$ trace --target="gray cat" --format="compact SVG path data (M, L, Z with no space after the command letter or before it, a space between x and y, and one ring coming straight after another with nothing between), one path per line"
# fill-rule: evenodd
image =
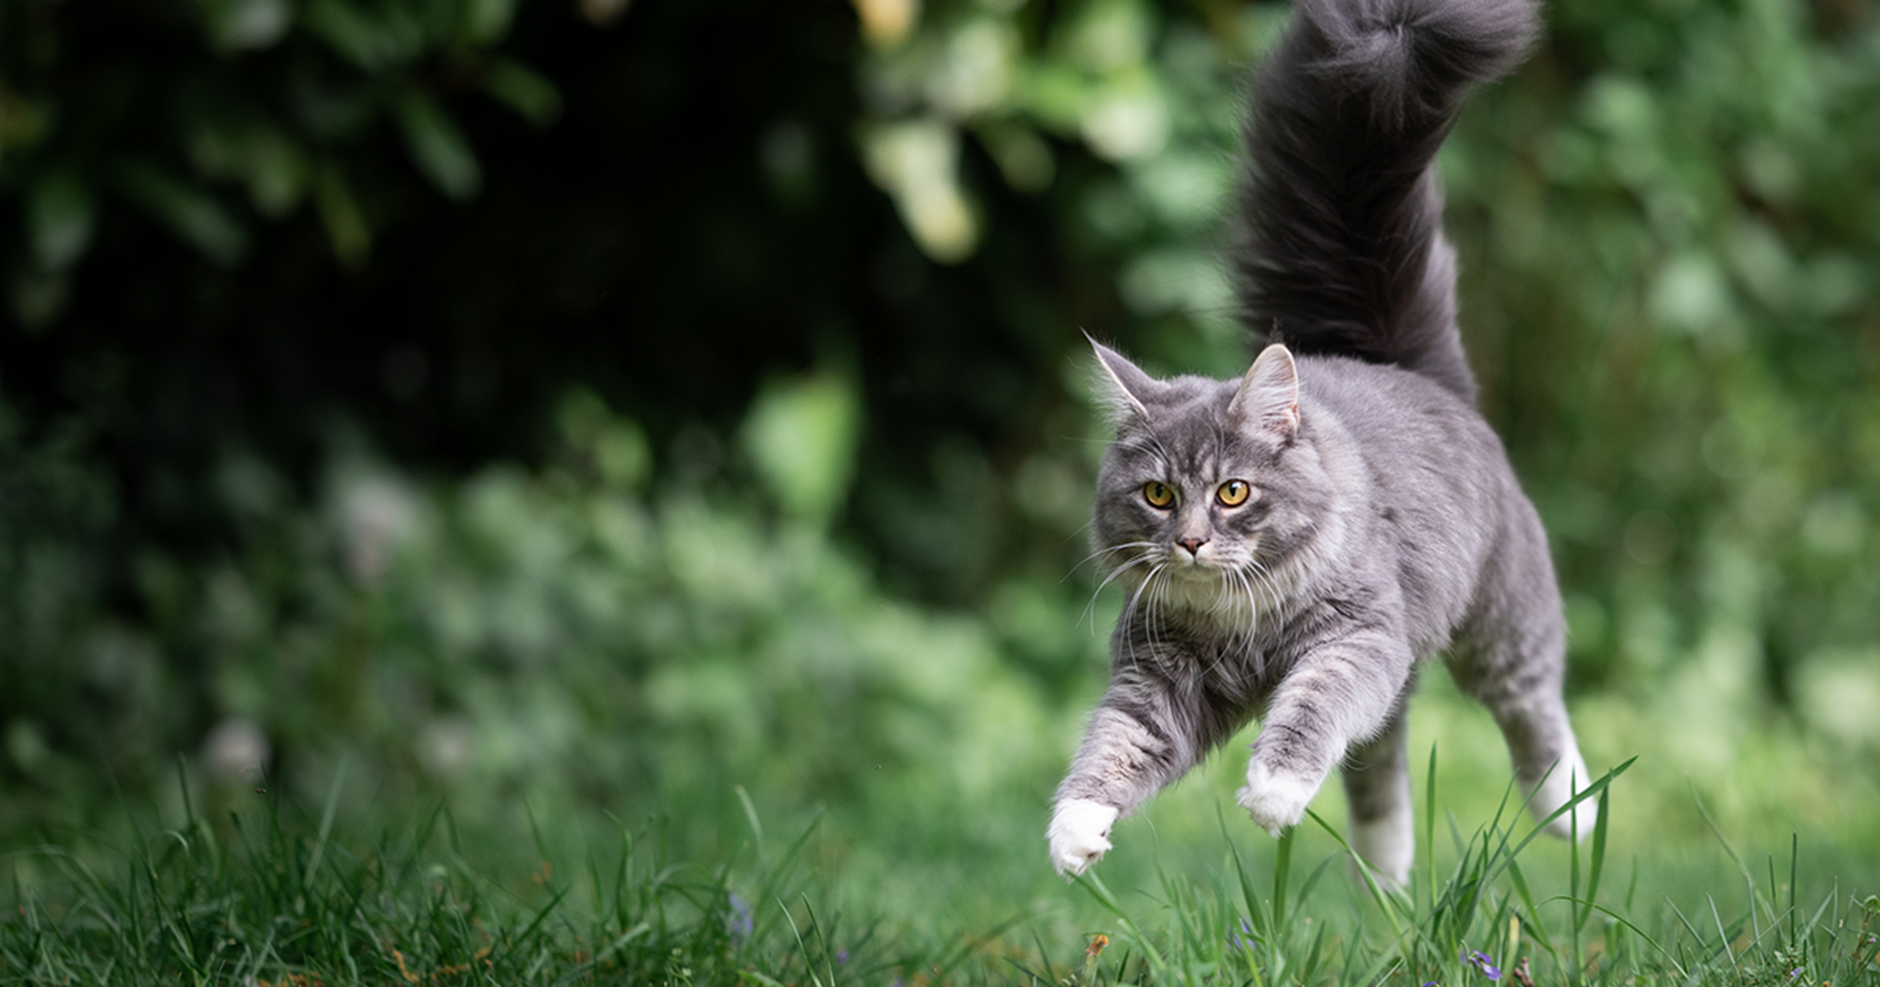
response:
M1237 802L1274 836L1297 823L1332 768L1341 765L1351 813L1349 841L1387 885L1406 882L1414 853L1404 714L1417 662L1442 652L1457 684L1493 712L1537 819L1554 813L1590 780L1562 703L1565 625L1544 531L1497 438L1474 408L1475 387L1455 325L1454 253L1441 232L1442 193L1431 164L1469 87L1510 69L1534 37L1536 16L1529 0L1301 0L1290 32L1255 79L1248 144L1252 165L1240 200L1248 225L1238 259L1250 324L1276 332L1242 380L1153 379L1114 351L1094 343L1117 434L1101 465L1092 534L1101 564L1129 595L1112 640L1112 679L1056 799L1047 838L1055 868L1076 875L1108 851L1112 823L1181 775L1258 713L1263 721ZM1549 826L1557 834L1591 831L1594 807L1585 801Z

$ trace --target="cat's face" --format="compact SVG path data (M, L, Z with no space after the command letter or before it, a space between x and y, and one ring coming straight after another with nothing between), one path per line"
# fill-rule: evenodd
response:
M1211 608L1245 598L1257 604L1286 592L1277 582L1283 563L1309 544L1319 519L1330 509L1331 487L1311 442L1301 435L1296 367L1284 347L1268 347L1243 380L1226 382L1187 377L1157 382L1112 351L1098 345L1108 396L1116 410L1118 435L1105 454L1099 475L1093 537L1102 566L1133 589L1146 586L1160 602Z

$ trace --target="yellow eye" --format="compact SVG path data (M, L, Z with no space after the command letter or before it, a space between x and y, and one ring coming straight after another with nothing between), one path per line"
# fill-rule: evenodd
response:
M1171 505L1176 497L1173 489L1159 481L1151 481L1144 486L1143 493L1146 501L1151 505L1158 508L1165 508Z
M1220 486L1217 491L1217 498L1222 505L1230 507L1236 507L1246 502L1251 494L1251 486L1243 480L1230 480Z

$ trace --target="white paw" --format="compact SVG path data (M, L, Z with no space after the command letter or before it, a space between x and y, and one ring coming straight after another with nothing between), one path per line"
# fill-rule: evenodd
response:
M1112 825L1120 814L1118 808L1089 800L1069 799L1056 805L1047 833L1052 864L1059 873L1068 877L1080 874L1112 847L1107 837Z
M1585 790L1592 779L1577 749L1572 749L1538 785L1532 788L1531 811L1537 820L1544 819L1569 801L1573 794ZM1571 839L1576 835L1583 841L1591 834L1597 820L1597 799L1586 799L1545 827L1550 835Z
M1237 793L1238 804L1248 811L1253 821L1275 837L1301 820L1308 804L1316 793L1318 785L1292 774L1274 774L1255 758L1249 765L1246 784Z

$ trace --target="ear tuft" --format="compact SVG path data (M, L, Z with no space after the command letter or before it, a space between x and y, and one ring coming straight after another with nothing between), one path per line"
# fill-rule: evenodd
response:
M1097 358L1100 371L1094 380L1098 396L1109 410L1112 421L1119 427L1133 420L1145 420L1150 416L1146 405L1165 387L1120 354L1098 342L1086 333Z
M1276 343L1266 347L1251 366L1229 406L1229 414L1251 430L1290 442L1299 425L1298 380L1296 364L1290 352L1284 345Z

